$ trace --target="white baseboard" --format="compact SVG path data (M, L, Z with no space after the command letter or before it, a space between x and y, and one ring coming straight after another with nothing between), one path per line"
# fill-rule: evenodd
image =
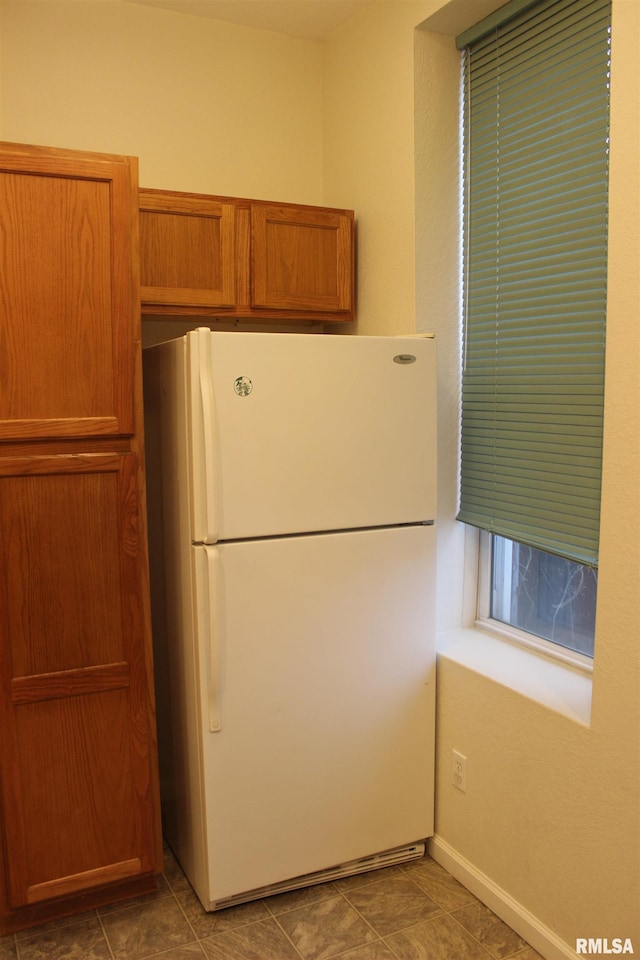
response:
M444 840L436 835L428 841L428 851L431 857L443 867L520 936L547 960L576 960L577 955L574 949L562 940L523 906L461 855Z

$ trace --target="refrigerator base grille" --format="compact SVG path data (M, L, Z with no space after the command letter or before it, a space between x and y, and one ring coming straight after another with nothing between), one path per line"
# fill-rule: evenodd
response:
M209 909L213 911L257 899L362 873L421 858L425 853L425 842L417 842L410 845L399 847L323 870L290 879L218 900L212 903Z

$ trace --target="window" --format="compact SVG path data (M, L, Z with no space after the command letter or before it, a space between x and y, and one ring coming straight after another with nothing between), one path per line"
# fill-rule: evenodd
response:
M464 347L460 519L482 529L489 541L484 615L520 631L592 656L596 597L603 411L606 286L610 26L610 0L514 0L457 39L464 60Z
M596 569L497 535L491 535L485 549L488 568L488 592L481 596L480 621L494 621L588 657L593 658L597 583Z

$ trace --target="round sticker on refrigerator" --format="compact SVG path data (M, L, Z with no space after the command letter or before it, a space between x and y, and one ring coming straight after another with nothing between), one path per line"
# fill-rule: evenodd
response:
M236 379L234 383L235 393L242 397L246 397L252 392L253 386L252 382L248 377L242 376Z

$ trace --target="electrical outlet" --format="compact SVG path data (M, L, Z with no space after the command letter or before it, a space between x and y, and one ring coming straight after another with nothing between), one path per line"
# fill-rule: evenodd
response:
M467 758L459 752L453 749L452 754L452 781L453 785L463 792L466 792L466 766Z

